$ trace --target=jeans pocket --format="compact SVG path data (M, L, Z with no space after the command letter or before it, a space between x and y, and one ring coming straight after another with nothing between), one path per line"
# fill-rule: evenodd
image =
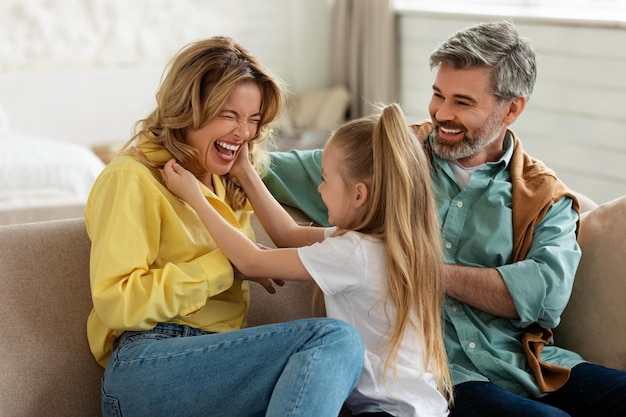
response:
M101 385L101 409L103 417L122 417L121 411L119 405L119 401L115 398L107 395L104 390L103 383Z

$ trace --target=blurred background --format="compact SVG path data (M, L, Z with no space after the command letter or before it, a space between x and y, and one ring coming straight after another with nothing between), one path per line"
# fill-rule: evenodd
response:
M626 194L626 141L621 137L626 127L626 17L625 0L487 0L481 1L359 0L0 0L0 155L0 166L15 158L10 152L12 144L27 136L94 149L116 145L130 137L132 124L152 110L161 74L169 59L183 46L191 41L216 35L229 35L256 55L284 81L292 95L290 110L279 127L287 138L284 147L320 147L331 129L344 119L369 114L378 102L397 101L403 106L411 122L428 118L427 108L434 76L427 63L431 51L454 32L481 21L508 19L517 24L522 35L531 39L537 48L539 70L537 86L525 112L512 127L529 153L549 165L569 186L601 203ZM17 171L0 171L0 191Z

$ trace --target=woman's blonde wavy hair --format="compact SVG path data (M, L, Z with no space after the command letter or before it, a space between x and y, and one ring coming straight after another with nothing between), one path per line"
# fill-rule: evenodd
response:
M186 131L199 129L218 115L234 88L246 82L254 82L260 89L262 97L260 114L261 118L256 135L248 142L250 158L259 174L263 176L269 167L269 157L266 151L271 132L271 122L277 118L285 107L285 95L281 81L260 63L258 59L228 37L218 36L192 43L181 49L170 62L166 69L156 96L157 106L148 116L135 124L133 137L126 143L121 152L133 155L146 165L155 169L162 169L164 161L151 161L142 150L142 139L167 149L181 165L198 175L206 173L197 161L197 150L186 143ZM226 201L233 209L238 210L245 205L246 195L234 176L228 174L223 177L226 190Z
M380 115L354 120L343 125L335 131L329 141L340 155L341 163L340 170L342 178L350 186L362 181L370 185L369 205L362 219L351 229L366 234L381 238L386 246L389 277L387 292L381 300L391 300L396 314L395 320L390 322L389 355L384 365L394 368L405 332L417 332L423 343L423 366L435 375L441 392L452 402L452 384L443 339L443 258L438 217L431 182L429 161L421 145L409 128L403 112L397 104L391 104L384 107Z

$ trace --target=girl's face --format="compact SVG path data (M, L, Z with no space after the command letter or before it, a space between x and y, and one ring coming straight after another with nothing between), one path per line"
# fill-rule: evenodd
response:
M262 96L259 86L252 82L245 82L234 88L217 117L211 120L200 129L188 131L186 135L187 144L195 148L198 152L198 162L207 172L219 175L224 175L228 173L240 152L241 146L245 144L256 135L261 118L260 112Z
M357 214L357 210L354 204L355 191L343 178L341 174L340 167L341 162L339 149L330 142L328 143L323 152L322 161L322 182L318 187L318 191L328 209L329 224L336 226L343 229L350 229L350 226L354 224Z

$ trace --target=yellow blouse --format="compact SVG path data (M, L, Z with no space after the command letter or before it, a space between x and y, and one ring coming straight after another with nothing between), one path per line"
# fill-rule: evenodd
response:
M149 168L132 157L124 155L116 158L105 168L93 186L85 212L86 227L91 241L90 276L91 290L94 307L87 320L87 332L90 348L98 363L104 367L111 355L111 344L124 330L149 330L159 322L184 324L211 332L222 332L244 327L249 303L249 283L234 278L231 264L218 248L193 209L168 191L161 181L160 171ZM248 204L243 210L235 212L224 202L225 192L221 177L213 175L215 194L201 183L202 190L209 202L232 224L254 241L254 236L250 222L251 208ZM151 159L165 161L172 157L165 149L160 148L148 154Z

